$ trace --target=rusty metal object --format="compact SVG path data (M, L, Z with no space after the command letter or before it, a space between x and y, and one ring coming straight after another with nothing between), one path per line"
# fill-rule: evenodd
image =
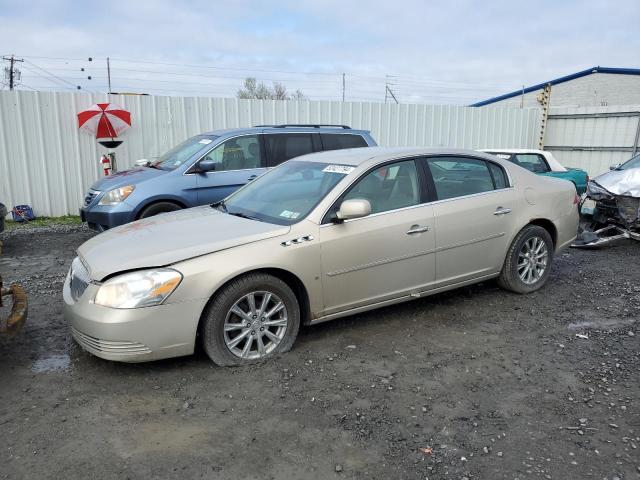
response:
M26 320L28 311L28 304L26 294L23 288L17 284L13 284L8 288L4 288L2 285L2 280L0 276L0 306L3 306L3 297L12 296L12 308L6 322L0 319L0 334L12 335L18 332Z

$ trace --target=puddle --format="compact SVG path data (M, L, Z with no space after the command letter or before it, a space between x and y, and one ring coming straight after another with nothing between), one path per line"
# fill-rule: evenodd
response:
M36 360L31 367L32 371L36 373L54 373L63 372L69 369L70 365L70 357L66 354L59 355L53 355Z

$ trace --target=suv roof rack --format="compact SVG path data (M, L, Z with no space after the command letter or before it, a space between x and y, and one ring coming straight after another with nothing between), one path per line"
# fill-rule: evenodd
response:
M346 125L332 124L282 124L278 125L255 125L255 127L265 127L278 128L299 127L320 128L324 127L328 127L346 129L351 129L351 127Z

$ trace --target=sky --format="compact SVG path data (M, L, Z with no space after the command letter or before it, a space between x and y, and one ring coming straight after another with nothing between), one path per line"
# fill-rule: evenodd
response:
M540 0L536 2L516 0L427 0L367 1L327 0L302 1L134 0L85 1L39 0L0 0L0 54L25 59L17 67L22 71L18 89L57 90L107 91L106 57L110 58L112 91L172 95L233 97L248 75L268 84L278 80L290 91L301 90L309 100L341 100L344 74L346 101L385 101L386 83L400 103L468 104L595 66L640 68L640 0Z

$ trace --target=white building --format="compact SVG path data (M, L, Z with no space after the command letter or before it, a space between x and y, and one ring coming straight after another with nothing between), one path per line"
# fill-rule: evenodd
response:
M565 106L577 107L592 106L635 105L640 104L640 69L620 68L594 67L589 69L532 86L506 94L475 103L471 106L477 107L484 106L536 107L540 106L538 98L546 85L551 84L550 107Z

